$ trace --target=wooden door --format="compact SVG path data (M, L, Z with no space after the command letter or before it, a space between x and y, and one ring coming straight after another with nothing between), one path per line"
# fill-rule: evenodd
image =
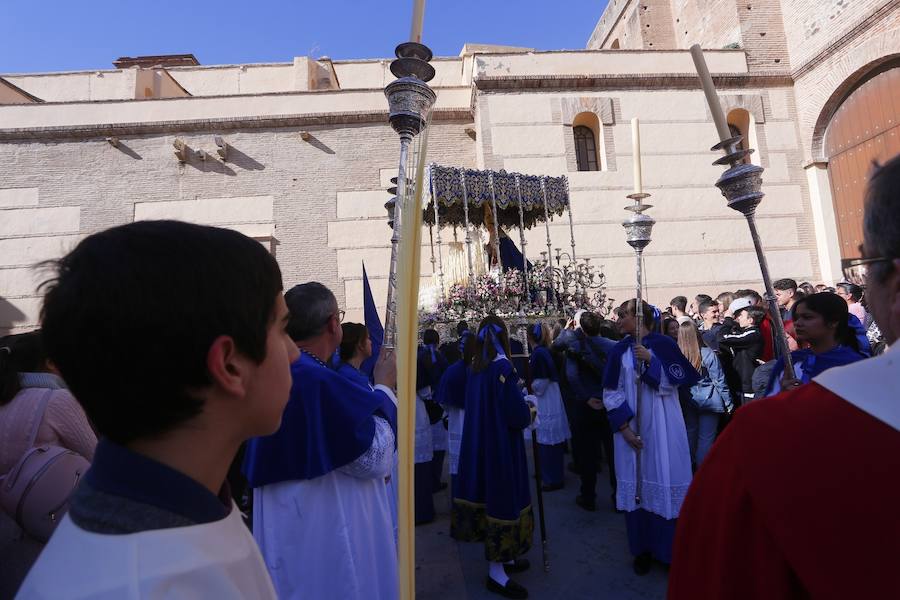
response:
M868 79L848 96L835 113L825 133L824 143L832 189L842 262L845 267L850 260L860 258L858 249L863 240L862 225L865 187L874 161L882 163L900 153L900 66L883 71Z

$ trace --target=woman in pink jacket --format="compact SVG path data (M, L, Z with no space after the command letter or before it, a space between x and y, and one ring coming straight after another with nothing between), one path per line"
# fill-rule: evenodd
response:
M0 477L4 476L16 465L28 449L31 432L37 427L34 446L49 444L66 448L75 452L90 461L93 457L97 439L82 408L67 389L62 379L53 373L44 350L39 331L7 336L0 340ZM42 543L27 536L10 516L0 511L0 600L12 598L43 547ZM44 396L49 394L46 408L41 412Z

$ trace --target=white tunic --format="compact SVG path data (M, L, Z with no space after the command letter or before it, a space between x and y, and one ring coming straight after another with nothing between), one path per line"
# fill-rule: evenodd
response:
M465 416L465 409L453 406L447 406L448 415L449 457L449 471L451 475L458 475L458 467Z
M665 369L661 369L661 380L658 391L642 382L642 405L640 435L644 444L641 456L642 501L639 506L635 504L636 481L636 452L617 431L614 435L614 449L617 484L617 507L628 512L641 508L669 519L677 518L692 478L690 453L685 425L679 401L677 387L671 385L665 373ZM617 390L604 390L604 404L610 412L627 402L632 412L636 414L636 376L632 349L628 348L623 357ZM635 419L631 420L631 429L636 430Z
M554 445L562 443L569 439L571 435L567 416L563 402L559 384L549 379L535 379L532 383L532 390L536 399L537 417L535 424L537 431L537 439L540 444L547 445Z
M259 551L237 508L233 507L227 518L211 523L117 535L92 533L79 528L67 515L62 521L20 589L17 598L24 600L39 599L147 600L164 598L275 599L276 595Z
M394 435L386 421L376 416L376 435L371 448L354 462L312 480L289 481L260 487L254 490L254 533L280 599L396 600L399 594L397 555L391 509L385 478L391 474L394 461Z
M415 443L414 462L417 464L429 462L433 459L433 431L424 401L432 399L432 392L430 387L425 387L418 390L416 394L415 433Z

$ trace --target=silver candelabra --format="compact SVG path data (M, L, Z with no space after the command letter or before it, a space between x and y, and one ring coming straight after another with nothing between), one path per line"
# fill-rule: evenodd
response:
M712 151L724 151L726 155L714 161L714 165L729 166L715 184L727 200L728 206L744 215L747 221L765 287L765 297L776 334L776 342L784 362L784 373L787 378L794 379L794 371L783 320L777 302L767 262L755 221L755 212L764 195L761 189L763 168L745 161L754 150L740 147L743 137L739 135L720 142L712 147Z
M634 346L642 344L643 316L643 250L650 244L652 229L655 222L649 215L642 214L653 205L644 204L643 200L651 195L646 193L635 193L628 196L635 203L624 208L633 214L622 223L626 233L626 241L634 249L636 261L636 290ZM637 438L641 439L642 395L642 384L640 378L642 374L642 364L635 356L636 374L636 389L635 432ZM636 476L635 503L640 506L642 498L642 476L641 451L636 448Z
M414 137L419 134L436 99L436 93L426 84L435 76L435 70L429 63L433 54L427 46L416 42L404 42L397 47L395 53L397 57L390 65L391 72L398 78L384 88L389 105L389 119L392 127L400 136L400 155L398 173L396 180L396 189L390 188L397 193L387 204L389 222L392 228L391 252L385 321L384 347L391 349L396 345L396 283L402 214L401 206L412 185L407 173L410 145Z

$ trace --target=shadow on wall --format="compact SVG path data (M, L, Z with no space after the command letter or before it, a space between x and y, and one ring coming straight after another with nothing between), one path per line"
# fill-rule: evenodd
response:
M310 134L308 139L304 140L309 144L327 154L335 154L334 150L329 147L322 142L314 136Z
M26 315L7 299L0 295L0 337L10 333L16 324L25 321Z
M233 164L236 166L246 170L264 170L265 166L246 154L237 149L232 146L229 146L228 153L228 162Z

